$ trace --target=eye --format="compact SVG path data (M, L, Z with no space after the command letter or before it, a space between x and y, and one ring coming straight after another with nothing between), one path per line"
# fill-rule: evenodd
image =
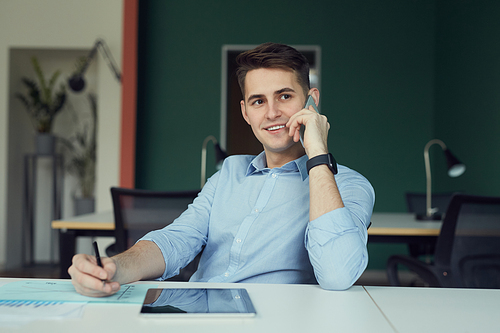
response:
M259 105L263 104L263 100L262 99L258 99L256 100L250 104L254 105Z
M292 96L289 94L284 94L280 96L280 99L283 100L287 100L291 98Z

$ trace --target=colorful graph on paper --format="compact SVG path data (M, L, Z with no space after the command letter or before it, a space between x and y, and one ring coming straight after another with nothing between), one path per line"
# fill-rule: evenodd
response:
M97 298L84 296L77 293L72 285L71 281L51 280L24 280L22 281L15 281L4 285L0 287L0 300L19 300L42 301L84 302L103 303L142 303L148 289L158 287L154 284L138 284L122 285L120 291L113 295L108 297L103 297Z
M87 303L73 302L47 301L37 301L15 300L9 301L0 301L0 326L16 326L20 324L36 320L45 319L81 318L83 316L84 308Z

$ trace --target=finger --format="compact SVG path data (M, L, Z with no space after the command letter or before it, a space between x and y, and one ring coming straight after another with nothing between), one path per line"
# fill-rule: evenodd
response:
M103 281L92 276L79 272L73 268L70 274L72 278L72 283L76 291L83 295L95 297L99 297L108 296L117 292L121 288L118 282Z
M91 275L101 280L108 280L108 273L101 267L97 265L96 257L88 255L76 255L73 259L73 265L81 272L88 275Z
M300 139L300 128L296 130L293 137L294 142L298 142Z
M100 281L100 285L102 285L103 286L99 289L94 289L85 285L81 285L76 283L72 284L75 286L75 290L79 293L86 296L95 297L104 297L112 295L116 293L120 288L119 284L117 282L109 283L104 281Z
M314 109L302 109L302 110L298 112L291 116L287 124L291 124L296 121L298 125L305 124L307 123L311 116L315 116L319 115ZM312 106L309 106L309 108L312 108Z
M116 270L116 265L112 259L108 258L103 258L104 269L97 265L95 257L87 255L80 255L73 256L73 265L68 270L69 273L76 291L83 295L97 297L108 296L117 292L120 288L120 284L117 282L105 281L109 275L109 278L113 277Z
M303 122L303 120L297 112L296 114L295 114L291 117L285 126L289 128L289 135L292 136L296 133L294 132L299 130L301 125Z
M116 272L116 264L114 260L110 258L102 258L103 269L106 271L107 275L108 276L104 279L107 280L111 280L114 276Z

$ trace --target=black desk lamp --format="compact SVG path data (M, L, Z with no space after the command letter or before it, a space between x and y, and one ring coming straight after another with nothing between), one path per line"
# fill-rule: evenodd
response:
M92 59L96 54L98 49L102 51L103 56L112 72L113 72L117 80L121 82L121 74L104 40L100 39L97 39L92 49L82 65L78 67L77 71L68 79L68 84L73 91L78 92L84 89L85 83L83 76Z
M450 151L446 146L442 140L434 139L429 141L426 145L424 149L424 155L426 174L426 215L417 215L417 220L440 220L441 216L437 213L437 209L432 207L432 199L431 178L431 174L429 158L429 148L434 144L439 144L444 152L447 161L448 167L448 176L453 177L457 177L463 174L466 169L465 165L460 162Z
M216 163L216 168L219 169L221 168L223 160L227 157L227 153L222 149L214 136L210 135L210 136L206 137L204 141L202 146L201 165L201 184L200 188L204 188L203 187L206 181L206 163L207 145L209 141L213 141L215 153Z

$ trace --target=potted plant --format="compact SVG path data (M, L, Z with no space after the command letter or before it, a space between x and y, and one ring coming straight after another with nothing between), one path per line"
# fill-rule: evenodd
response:
M88 97L91 108L91 120L90 124L83 124L83 127L76 131L74 135L68 139L61 138L61 142L67 151L67 159L66 170L77 178L80 191L81 197L75 197L75 215L94 212L94 193L96 174L96 140L97 118L97 103L95 95L89 93Z
M55 145L55 137L51 134L53 122L56 116L62 109L66 101L66 94L65 85L61 84L58 90L55 91L56 82L62 72L59 70L55 71L47 81L36 57L32 57L31 60L38 82L29 78L23 77L22 81L29 91L26 95L17 92L16 96L24 105L37 133L36 142L36 150L38 154L53 154Z

